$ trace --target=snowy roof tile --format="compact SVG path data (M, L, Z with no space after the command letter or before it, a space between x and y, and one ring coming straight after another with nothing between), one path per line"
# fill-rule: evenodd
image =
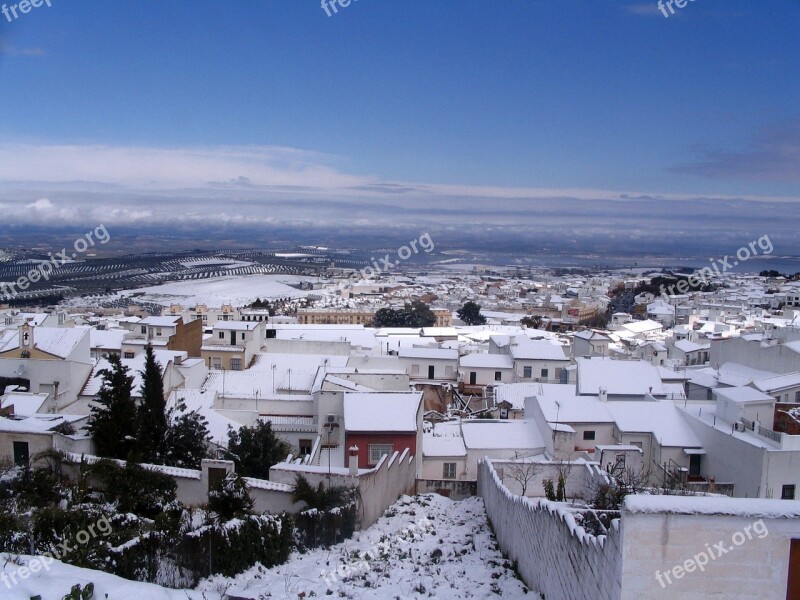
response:
M479 419L461 423L465 446L469 449L492 450L502 450L539 451L545 449L545 444L538 429L532 421L520 420L504 420L496 421Z
M605 388L610 396L616 395L629 396L643 396L648 393L661 396L665 393L658 369L648 362L635 360L615 360L607 358L577 358L577 370L578 394L583 395L587 394L594 395L599 394L600 388Z
M422 392L389 392L375 393L345 392L344 397L344 425L347 432L417 432L417 416L422 398Z
M465 368L485 368L512 369L514 365L511 357L505 354L477 353L473 353L461 357L459 365Z

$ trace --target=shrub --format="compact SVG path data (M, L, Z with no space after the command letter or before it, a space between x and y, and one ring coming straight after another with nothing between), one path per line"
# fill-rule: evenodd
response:
M179 564L194 574L195 584L201 577L211 574L219 574L230 577L234 576L259 563L268 568L287 562L292 549L292 518L288 515L277 516L269 515L256 516L252 515L242 519L236 519L228 522L208 525L183 536L178 556Z
M177 484L172 478L164 474L146 469L134 463L128 461L123 468L111 460L100 460L93 470L103 484L105 494L109 501L117 504L117 509L121 512L128 512L147 517L155 518L171 503L175 501Z
M226 521L249 514L253 507L254 503L248 492L247 486L241 477L235 473L229 473L220 485L209 493L209 510L216 514L218 521Z

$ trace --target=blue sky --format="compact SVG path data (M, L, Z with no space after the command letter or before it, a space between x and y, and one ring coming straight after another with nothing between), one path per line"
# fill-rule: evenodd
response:
M329 18L316 0L149 1L117 2L54 0L10 22L0 15L0 186L7 204L48 207L35 213L37 219L76 217L75 181L148 195L135 212L108 199L108 210L125 219L159 220L158 207L177 189L202 190L203 195L233 189L244 196L355 201L398 199L446 206L464 197L498 202L549 199L590 201L646 197L676 203L699 197L790 204L794 218L800 189L800 4L790 0L695 0L666 19L654 3L601 0L499 0L422 1L356 0Z

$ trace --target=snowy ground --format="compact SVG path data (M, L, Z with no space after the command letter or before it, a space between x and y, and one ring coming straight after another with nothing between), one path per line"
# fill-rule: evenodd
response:
M294 298L307 296L308 292L298 290L286 284L296 284L302 281L317 281L316 277L285 275L249 275L214 278L166 283L162 285L127 290L120 295L128 296L139 293L143 294L138 300L168 306L172 304L181 304L187 307L205 303L208 307L217 307L229 303L235 306L243 306L251 303L258 298L264 299L284 297Z
M94 584L94 600L220 600L220 595L202 597L202 593L196 591L167 589L151 584L135 582L97 571L70 566L54 560L51 564L46 558L26 556L10 556L6 554L0 554L0 597L4 600L27 600L39 596L43 600L62 600L77 583L83 587L90 583Z
M279 599L295 599L328 596L335 598L368 599L477 598L535 598L514 575L510 563L503 558L488 527L482 499L476 497L456 503L437 495L430 494L413 498L403 497L372 527L344 543L327 550L316 550L304 555L295 554L287 564L271 569L256 567L234 578L215 577L203 581L196 590L171 590L148 584L132 582L100 572L72 567L55 561L43 568L39 558L18 557L10 563L8 555L0 555L0 599L27 600L39 594L42 600L61 600L74 584L94 582L95 598L113 600L168 600ZM20 569L23 563L30 567L39 561L38 571L21 578Z
M433 494L413 498L403 497L389 511L390 517L383 517L372 527L344 543L327 550L316 550L305 555L296 555L286 564L270 570L255 568L233 579L212 578L203 582L198 590L215 593L224 592L235 598L256 600L261 598L292 599L327 596L353 599L468 598L484 599L499 596L506 598L535 598L515 576L508 561L503 558L489 529L482 499L474 498L458 502Z

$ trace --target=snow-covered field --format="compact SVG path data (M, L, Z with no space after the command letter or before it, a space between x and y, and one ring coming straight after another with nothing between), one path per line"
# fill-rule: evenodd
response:
M482 499L476 497L456 503L435 493L413 498L403 497L379 521L367 531L358 533L350 540L327 550L316 550L304 555L296 555L286 564L270 570L255 568L233 579L214 578L204 581L198 589L207 592L225 592L233 597L253 600L263 598L295 599L330 595L339 598L388 600L418 598L469 598L484 599L499 596L506 598L535 598L515 576L508 561L503 558L489 529Z
M302 281L318 281L315 277L284 275L247 275L166 283L162 285L126 290L123 295L128 296L138 293L144 293L137 300L168 306L172 304L181 304L186 307L204 304L210 307L217 307L229 303L235 306L242 306L250 304L258 298L264 299L290 297L295 298L308 296L308 292L296 289L287 284L296 284Z
M60 600L74 584L94 582L96 598L114 600L168 600L187 599L221 600L227 597L248 600L267 598L294 599L328 596L336 598L394 600L433 598L453 599L520 598L536 599L515 576L508 561L503 558L489 529L482 499L472 498L457 503L434 493L413 498L403 496L373 527L332 548L293 555L288 563L272 569L257 566L234 578L214 577L203 581L196 590L170 590L147 584L130 582L104 573L67 566L55 561L45 570L40 570L8 589L0 581L0 597L11 600L27 600L39 594L42 600ZM1 573L18 575L18 565L6 561L7 555L0 555L0 560L5 564ZM30 561L32 557L22 557L22 561Z
M37 557L24 556L14 557L15 562L9 562L9 555L0 553L0 597L4 600L30 600L35 597L41 597L41 600L62 600L77 583L83 587L90 583L94 584L94 600L205 600L202 593L196 591L167 589L151 584L134 582L101 572L67 565L55 560L50 564ZM210 596L206 595L206 600L220 600L220 595Z

